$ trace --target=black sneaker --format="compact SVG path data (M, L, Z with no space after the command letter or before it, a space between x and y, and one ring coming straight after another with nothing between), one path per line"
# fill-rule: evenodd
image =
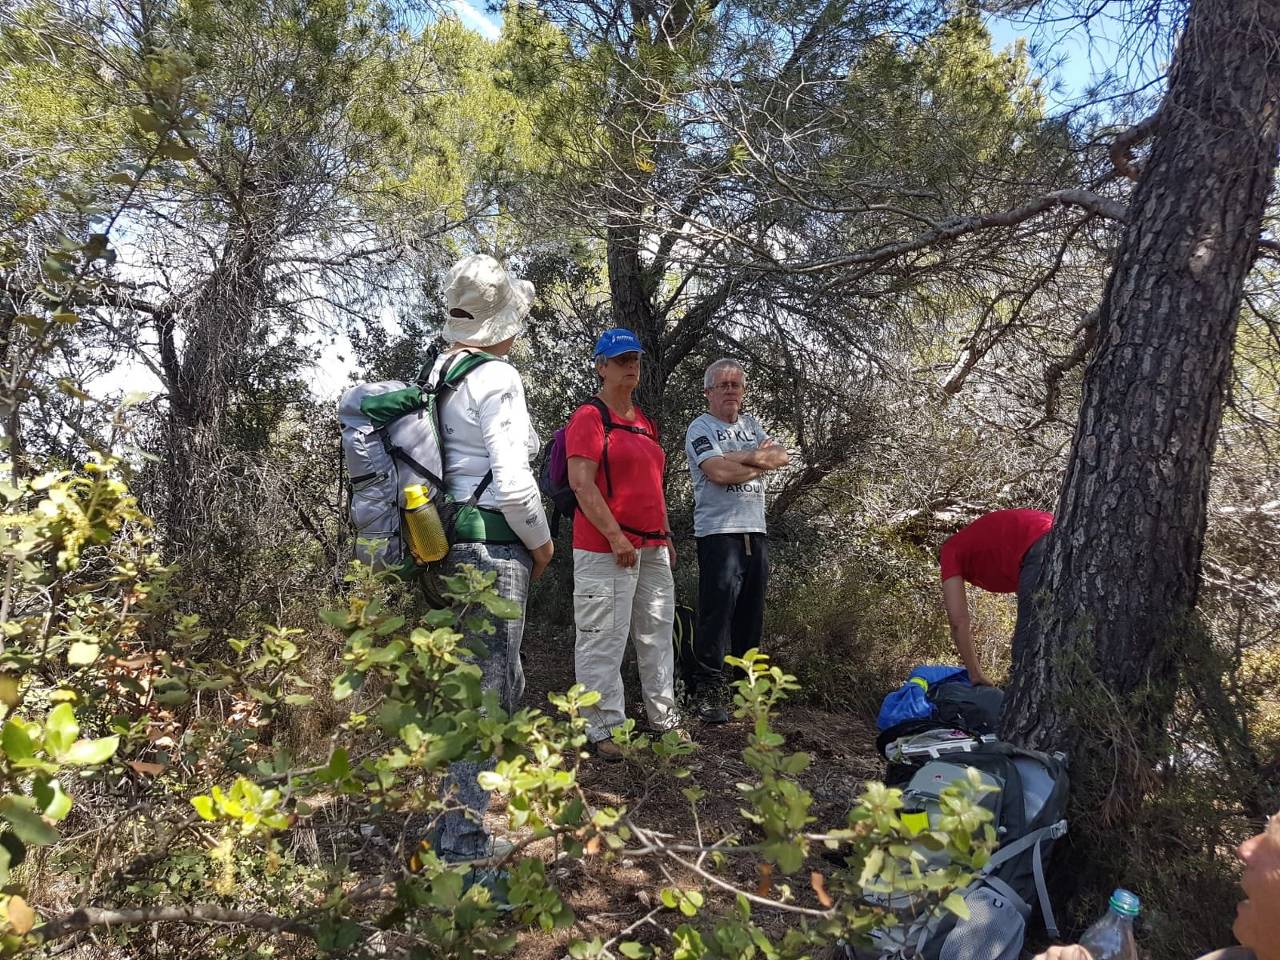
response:
M718 688L714 688L699 692L695 699L694 711L700 720L708 724L725 724L729 718L728 713L723 703L721 692Z

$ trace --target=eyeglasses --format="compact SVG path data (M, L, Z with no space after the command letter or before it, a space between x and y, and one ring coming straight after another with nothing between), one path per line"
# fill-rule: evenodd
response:
M745 392L745 382L731 382L719 382L708 389L723 393L733 391L738 391Z

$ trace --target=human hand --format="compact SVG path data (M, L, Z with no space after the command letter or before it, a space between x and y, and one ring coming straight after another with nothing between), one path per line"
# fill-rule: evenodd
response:
M979 686L994 687L995 685L991 679L986 676L980 669L970 673L970 682L975 686Z
M1078 945L1063 945L1053 946L1037 956L1034 960L1092 960L1092 956L1087 949Z
M790 461L789 454L785 447L772 438L767 438L756 450L756 460L761 468L770 470L777 469L789 465Z
M533 562L533 566L530 575L531 581L536 581L542 576L551 561L554 551L554 542L549 538L544 544L530 551Z
M623 533L619 532L608 539L616 562L620 567L627 568L634 567L638 560L638 554L636 548Z
M668 560L670 569L675 570L677 565L677 555L673 540L669 537L666 544L668 552Z

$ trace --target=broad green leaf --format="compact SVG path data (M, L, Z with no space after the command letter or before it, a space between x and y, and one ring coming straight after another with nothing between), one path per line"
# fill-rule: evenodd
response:
M333 697L337 702L349 697L364 684L364 675L356 672L349 671L338 676L333 682Z
M514 620L521 616L521 607L516 602L496 594L486 593L480 599L485 608L493 615L501 619Z
M182 681L170 678L157 685L155 689L155 701L168 705L180 705L190 701L190 693Z
M64 702L55 707L47 716L45 726L45 745L51 755L60 760L62 755L75 741L78 736L80 729L72 707L69 703Z
M46 817L57 822L65 818L70 812L72 805L72 801L69 795L64 792L57 779L38 778L33 785L33 795L38 810Z
M27 729L27 724L19 718L11 718L4 723L3 728L0 732L0 747L11 761L28 759L34 756L35 744Z
M180 161L187 161L193 159L196 155L194 150L179 142L169 142L160 147L157 152L160 156Z
M143 107L131 107L129 111L131 117L142 130L149 132L157 132L165 128L165 122L150 109Z
M880 872L885 860L885 851L878 846L870 850L865 858L859 880L859 886L868 886Z
M8 843L0 842L0 885L7 885L11 867L16 866L12 861L12 855ZM10 832L6 831L3 837L21 846L21 842Z
M26 846L13 831L7 829L0 833L0 862L4 863L6 871L18 867L26 860ZM7 871L0 880L0 887L7 882Z
M118 747L120 737L114 736L90 740L79 740L74 743L61 758L64 763L80 766L87 766L100 764L112 757Z
M962 920L968 920L970 916L970 912L962 895L958 892L953 892L942 902L942 907L955 915Z
M20 702L20 687L18 675L10 673L0 673L0 703L11 709Z
M212 821L216 819L216 815L213 808L213 801L208 795L201 795L192 798L191 802L198 815L203 819L207 821Z
M74 666L92 664L97 658L100 651L100 645L81 641L74 641L68 649L67 656L68 664Z
M0 816L9 822L18 838L26 844L33 845L49 845L57 842L59 838L57 831L43 820L39 814L34 811L32 801L28 798L9 795L0 799Z
M334 750L332 754L326 770L327 774L335 779L339 779L344 778L349 775L350 771L349 755L346 749L339 747Z

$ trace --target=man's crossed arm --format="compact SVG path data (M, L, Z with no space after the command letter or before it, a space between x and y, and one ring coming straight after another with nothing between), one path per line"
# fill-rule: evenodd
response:
M753 450L731 451L702 461L698 466L712 482L723 485L738 484L748 482L767 472L786 466L790 463L789 455L785 448L771 438L765 440L761 446Z

